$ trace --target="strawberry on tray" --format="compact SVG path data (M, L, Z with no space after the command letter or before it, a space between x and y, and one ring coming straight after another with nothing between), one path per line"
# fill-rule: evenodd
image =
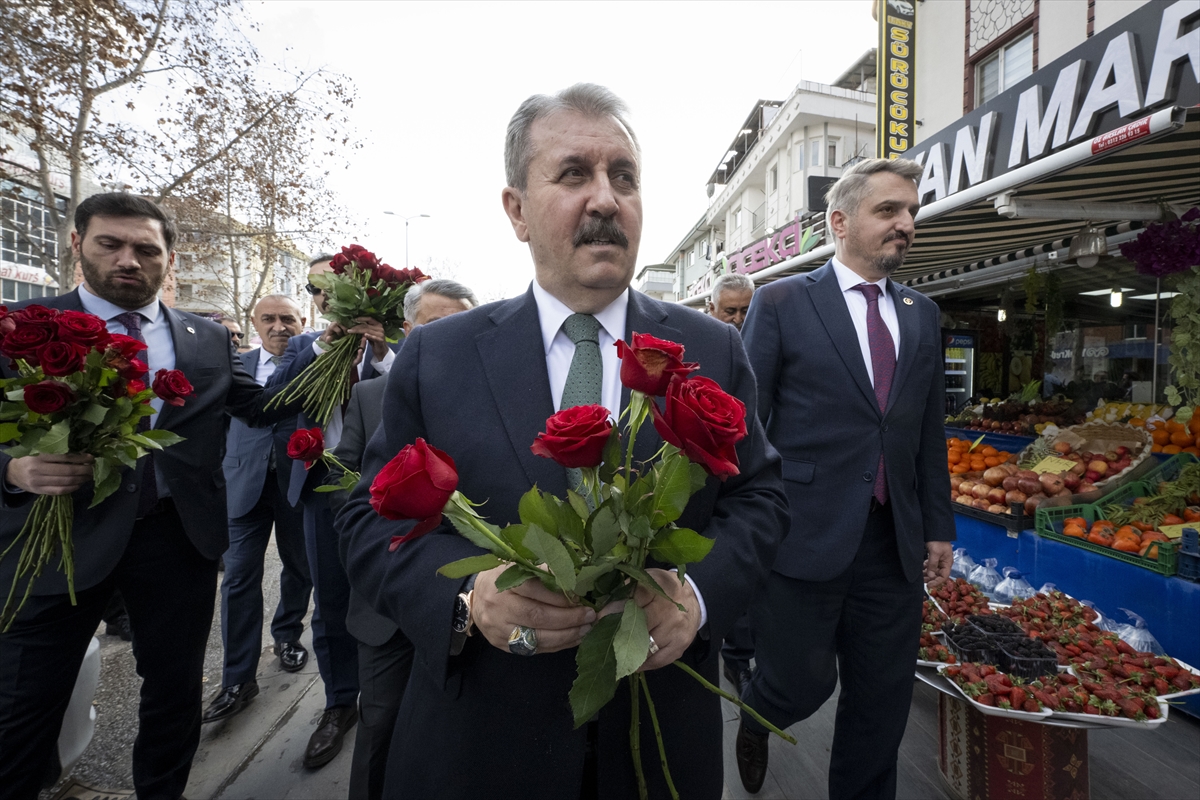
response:
M968 581L962 578L957 578L952 581L947 581L932 589L926 587L927 593L934 603L938 610L955 622L960 622L967 616L973 614L992 614L987 597L981 591Z
M968 702L984 715L1039 721L1051 715L1051 711L1043 706L1043 701L1038 698L1032 683L999 671L993 665L968 662L960 665L946 665L939 668L939 672L949 680Z
M1190 666L1166 656L1160 656L1147 652L1138 652L1124 642L1118 642L1118 655L1111 657L1097 654L1076 664L1074 668L1081 677L1100 684L1124 687L1166 700L1173 699L1200 693L1200 675Z
M917 665L923 667L936 667L943 663L955 663L957 659L945 644L934 635L940 631L946 617L930 599L924 599L923 604L923 615L921 632L918 646Z
M1143 728L1160 724L1168 718L1168 708L1164 700L1155 696L1138 686L1123 682L1095 679L1063 673L1039 680L1053 696L1053 701L1043 699L1044 705L1052 711L1055 718L1111 727Z

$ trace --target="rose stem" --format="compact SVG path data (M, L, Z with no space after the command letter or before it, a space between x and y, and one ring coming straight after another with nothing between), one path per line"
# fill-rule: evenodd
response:
M693 669L681 661L676 661L672 663L688 673L710 691L730 701L749 714L772 732L793 745L797 744L797 740L791 735L772 724L752 708L744 703L738 698L726 692L709 682Z
M632 703L631 712L630 741L635 773L637 779L639 796L640 800L647 800L648 792L641 758L640 745L640 701L638 677L636 673L628 678Z
M648 705L649 712L657 743L663 773L673 800L679 800L679 795L673 782L667 761L664 744L654 704L652 700L644 673L639 672L634 674L640 683Z

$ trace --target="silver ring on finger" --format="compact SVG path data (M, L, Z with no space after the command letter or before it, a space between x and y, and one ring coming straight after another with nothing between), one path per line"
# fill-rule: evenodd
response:
M651 634L649 637L649 656L653 656L661 649Z
M508 649L512 654L522 656L531 656L535 654L537 649L537 635L535 629L524 626L515 626L508 637Z

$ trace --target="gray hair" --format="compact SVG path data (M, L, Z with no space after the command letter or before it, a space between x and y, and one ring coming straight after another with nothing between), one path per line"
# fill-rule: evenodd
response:
M454 300L465 300L472 309L478 306L478 300L472 291L467 287L455 281L448 279L434 279L419 283L409 288L404 297L404 319L410 322L415 321L421 297L427 294L434 294Z
M578 83L553 95L533 95L522 103L509 122L505 145L505 161L506 179L509 186L523 193L527 187L528 169L533 156L530 131L535 121L556 112L566 110L574 111L591 118L614 117L629 135L640 160L641 153L637 138L627 118L629 112L626 103L605 87L588 83Z
M334 257L333 255L326 253L322 253L309 260L308 267L310 269L317 264L322 262L331 261Z
M746 275L738 273L728 273L720 276L713 285L710 296L710 301L715 308L718 304L721 292L728 290L735 292L753 292L755 287L753 280Z
M909 159L884 159L874 158L861 161L846 169L841 176L826 192L827 215L835 211L840 211L851 216L855 214L868 193L869 180L872 175L883 172L895 174L908 179L915 183L919 181L923 171L921 165Z

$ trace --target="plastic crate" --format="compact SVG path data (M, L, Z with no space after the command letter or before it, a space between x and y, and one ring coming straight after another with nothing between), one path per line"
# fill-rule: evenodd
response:
M969 623L990 638L994 637L1017 636L1024 638L1027 634L1014 620L998 615L973 615L966 617ZM984 625L988 624L996 625L1002 629L997 631L991 631ZM986 620L982 625L979 620Z
M1186 553L1177 553L1178 576L1191 581L1200 582L1200 557Z
M1178 550L1179 553L1184 553L1194 556L1200 556L1200 539L1196 528L1184 528L1182 532L1181 541Z
M1108 505L1115 504L1126 506L1131 505L1135 499L1153 494L1152 485L1143 480L1129 483L1095 501L1094 505L1101 508Z
M1176 571L1176 546L1174 542L1160 542L1158 548L1159 558L1156 560L1094 544L1081 539L1064 535L1062 531L1065 519L1072 517L1083 517L1089 526L1098 519L1102 519L1103 515L1097 506L1090 504L1049 508L1038 507L1035 517L1035 526L1037 534L1042 537L1085 549L1103 556L1115 559L1147 569L1166 576L1174 575Z
M1152 494L1156 492L1158 483L1165 481L1172 481L1176 479L1184 467L1199 461L1196 457L1188 453L1180 453L1174 455L1154 468L1139 479L1145 484Z
M1044 645L1040 647L1046 653L1039 657L1020 656L1009 651L1004 642L1000 642L997 651L999 665L1005 672L1028 680L1032 680L1045 675L1053 675L1057 673L1058 662L1056 654Z
M950 631L943 627L942 634L950 650L957 656L960 662L975 662L996 664L997 654L989 638L988 642L989 646L982 648L962 646Z

